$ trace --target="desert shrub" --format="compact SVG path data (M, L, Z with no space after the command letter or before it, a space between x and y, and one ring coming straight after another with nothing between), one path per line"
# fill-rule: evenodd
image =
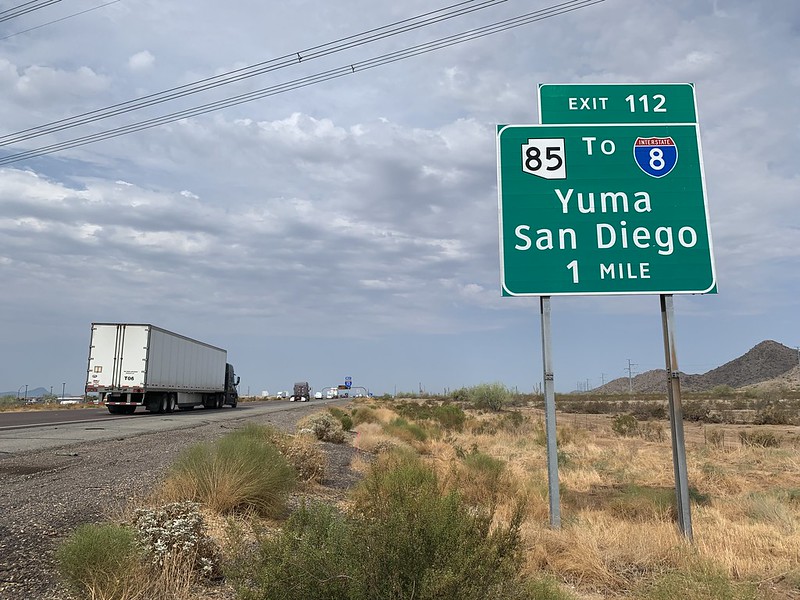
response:
M577 600L577 597L572 594L561 589L556 581L550 578L539 578L541 579L530 580L523 583L520 587L519 600Z
M698 422L704 422L713 423L719 420L711 414L710 406L704 401L700 400L686 401L682 405L682 411L683 419L687 421Z
M317 443L315 437L308 435L298 435L289 437L289 442L280 451L295 470L298 480L304 483L321 482L325 477L328 467L328 461L327 456Z
M435 472L410 453L393 452L378 459L353 494L353 511L346 515L321 505L303 506L291 517L282 531L261 541L259 553L252 567L232 578L242 600L280 598L286 600L321 598L336 600L380 600L391 598L439 599L444 600L522 599L523 582L520 578L519 533L522 511L518 509L508 527L491 528L492 514L468 510L456 493L442 494Z
M428 436L425 430L420 426L414 423L411 423L401 418L397 418L384 425L384 431L388 434L409 443L418 442L423 442L427 440Z
M226 436L213 443L193 446L181 453L168 472L162 488L161 497L168 501L191 500L202 504L219 513L252 510L264 516L276 516L284 512L287 494L295 484L295 473L277 447L251 429Z
M751 431L741 431L739 435L742 445L760 447L779 447L781 443L781 439L769 430L753 430Z
M644 600L674 600L678 598L692 598L708 600L755 600L759 597L756 586L748 582L739 583L733 582L723 570L708 562L697 562L688 569L677 572L672 572L659 576L653 581L642 584L642 592L640 597Z
M107 524L101 525L87 524L79 527L59 546L56 556L59 573L67 586L78 599L109 600L129 597L130 592L136 587L135 576L130 567L142 561L132 529L118 525Z
M630 408L630 413L638 420L643 421L651 419L661 420L667 418L667 408L662 404L651 402L643 402L639 403L633 403Z
M638 428L638 423L634 416L626 413L615 417L612 423L612 431L619 436L628 437L636 435Z
M709 390L709 394L713 397L729 398L735 396L736 392L732 386L728 385L718 385Z
M632 485L628 485L620 490L618 494L609 500L608 507L610 512L623 519L634 521L647 521L670 520L675 514L676 499L674 489Z
M502 429L511 431L515 431L522 427L525 422L525 417L518 411L509 411L511 412L504 413L500 424Z
M324 478L328 465L327 455L316 442L316 437L310 433L306 435L302 434L291 435L268 425L247 424L240 432L252 435L257 439L263 439L274 445L294 469L298 480L303 483L318 482Z
M137 544L144 552L155 567L163 567L170 562L183 564L206 578L218 575L219 553L216 545L207 534L199 503L185 501L154 508L144 508L136 510L132 523Z
M456 493L441 494L437 475L417 457L407 453L391 453L376 462L354 494L355 510L366 533L365 542L371 549L365 560L365 592L372 598L404 597L470 599L503 598L506 583L515 581L519 573L519 529L523 510L517 510L510 520L509 526L492 529L493 513L469 511Z
M471 452L463 456L462 463L463 467L456 478L457 488L466 502L472 505L493 505L498 495L501 491L503 478L506 466L504 462L478 450L477 447L473 447Z
M353 426L353 421L351 416L343 410L337 407L329 407L328 409L332 416L339 420L342 427L343 431L350 431Z
M496 382L494 383L485 383L474 386L468 389L468 397L474 408L494 411L498 411L511 400L512 393L506 386L501 383Z
M638 435L644 439L649 441L660 442L665 439L664 430L661 424L650 422L646 422L638 424Z
M332 415L328 413L316 413L303 418L298 424L298 428L301 433L307 430L314 434L318 440L335 443L344 443L345 437L341 422Z
M791 425L798 424L798 420L796 407L792 407L785 405L778 401L767 401L765 402L759 402L756 408L756 414L753 422L757 425Z
M17 407L21 405L21 401L16 397L12 395L8 395L0 397L0 411L12 409Z
M392 408L403 417L412 420L420 420L432 418L433 407L437 404L429 400L423 402L413 401L405 401L397 402Z
M353 410L352 415L353 424L358 425L364 423L379 423L380 420L375 410L368 407L358 407Z
M462 408L454 404L444 404L434 408L432 415L435 420L446 430L462 431L466 419L466 415Z
M230 561L226 574L236 590L239 600L260 600L266 598L279 598L283 600L302 600L316 598L334 600L348 600L352 597L348 592L354 567L351 563L359 551L354 546L356 536L350 519L336 511L333 507L322 504L303 505L287 521L279 534L265 537L260 541L255 555L247 553Z

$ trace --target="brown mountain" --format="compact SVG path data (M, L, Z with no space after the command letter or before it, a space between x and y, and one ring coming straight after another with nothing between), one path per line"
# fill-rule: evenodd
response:
M758 344L743 355L703 374L681 374L681 389L688 391L704 391L723 385L739 388L778 379L790 372L798 366L798 350L768 339ZM645 372L630 379L626 378L616 379L601 387L592 390L593 393L626 393L631 389L637 393L666 393L666 376L664 368Z

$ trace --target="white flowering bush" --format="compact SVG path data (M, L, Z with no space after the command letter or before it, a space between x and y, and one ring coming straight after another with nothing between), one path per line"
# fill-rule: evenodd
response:
M344 443L345 436L341 422L329 413L317 413L308 416L299 422L298 426L300 433L308 432L313 433L318 440L336 443Z
M184 501L168 504L158 508L143 508L136 511L133 521L136 542L151 560L154 566L162 568L174 566L176 561L185 563L205 577L212 578L219 576L219 552L215 543L206 534L204 521L198 502Z

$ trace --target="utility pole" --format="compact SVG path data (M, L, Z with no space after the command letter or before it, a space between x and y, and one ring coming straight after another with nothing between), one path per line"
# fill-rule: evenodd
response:
M631 359L627 359L628 365L627 369L629 382L629 393L632 394L632 385L633 371L633 367L638 366L637 364L631 362Z

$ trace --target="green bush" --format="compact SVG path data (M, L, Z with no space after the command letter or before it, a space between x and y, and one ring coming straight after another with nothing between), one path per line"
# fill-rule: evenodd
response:
M727 398L735 396L736 391L732 386L728 385L719 385L712 388L709 392L712 396Z
M433 417L444 429L458 431L462 431L464 423L466 419L466 415L462 408L453 404L444 404L433 408Z
M385 424L383 428L386 433L407 442L423 442L427 440L428 436L425 430L420 426L414 423L411 423L401 418L396 418L389 423Z
M486 409L494 411L498 411L502 409L504 405L508 404L512 397L512 393L506 386L498 382L493 383L485 383L474 386L468 389L468 397L473 406L478 409Z
M288 522L280 534L262 539L260 553L252 568L232 574L232 580L242 600L270 599L297 600L320 598L335 600L376 600L410 598L421 600L506 600L527 598L520 576L519 530L523 510L517 510L509 527L491 528L493 513L470 511L455 493L441 494L436 474L412 454L395 452L382 455L353 494L353 511L345 515L320 505L303 506Z
M329 411L340 423L342 427L343 431L350 431L353 426L353 420L349 414L343 410L337 407L329 407Z
M136 545L134 533L129 529L123 526L107 524L102 525L86 524L77 528L58 548L56 556L59 573L67 586L77 598L86 599L105 598L109 599L123 597L131 586L130 566L141 562L141 554Z
M618 435L625 437L636 435L638 430L638 422L633 415L627 414L615 416L612 425L612 431Z
M760 597L755 586L749 583L735 583L720 569L710 564L698 563L686 571L668 573L660 576L654 581L643 584L643 593L640 597L644 600L674 600L679 598L711 600L755 600Z
M355 565L351 564L358 551L353 522L330 506L322 504L316 504L309 506L303 505L292 515L278 535L263 537L254 556L245 552L231 560L227 573L228 579L235 587L238 600L261 600L270 599L293 600L318 599L335 600L348 600L352 597L349 593Z

